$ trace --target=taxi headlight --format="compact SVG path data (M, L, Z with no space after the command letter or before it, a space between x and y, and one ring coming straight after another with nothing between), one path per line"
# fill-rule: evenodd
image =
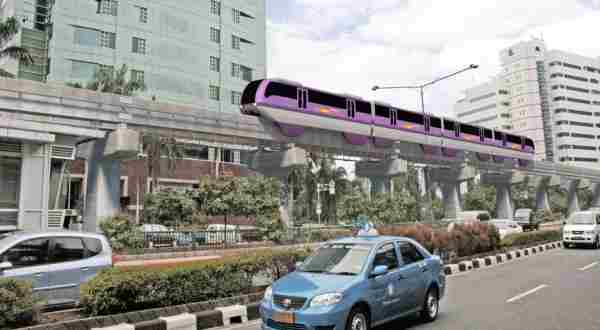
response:
M344 296L340 293L326 293L328 294L324 294L316 296L311 300L311 304L310 305L311 307L320 306L324 306L333 305L340 302Z

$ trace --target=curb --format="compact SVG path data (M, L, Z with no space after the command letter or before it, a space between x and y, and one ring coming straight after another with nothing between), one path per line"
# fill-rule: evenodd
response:
M558 242L546 243L528 248L510 251L494 255L460 262L456 264L450 264L444 265L444 273L447 275L452 275L476 270L492 266L497 264L501 264L536 255L554 249L562 247L562 241L556 241Z

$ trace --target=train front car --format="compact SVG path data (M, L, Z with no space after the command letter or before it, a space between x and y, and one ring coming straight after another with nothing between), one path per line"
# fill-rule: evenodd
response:
M372 118L369 104L361 99L348 97L305 87L298 83L277 79L268 79L250 83L244 91L241 109L242 113L258 115L275 123L281 130L283 134L289 137L296 137L304 133L304 128L308 127L321 129L343 133L349 143L356 144L364 144L368 142Z

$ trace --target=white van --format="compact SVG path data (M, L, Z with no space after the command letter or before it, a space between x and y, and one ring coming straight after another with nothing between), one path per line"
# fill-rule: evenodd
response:
M592 246L597 249L600 248L600 211L595 210L593 211L582 211L573 213L568 219L563 228L563 246L567 248L572 245L583 244Z

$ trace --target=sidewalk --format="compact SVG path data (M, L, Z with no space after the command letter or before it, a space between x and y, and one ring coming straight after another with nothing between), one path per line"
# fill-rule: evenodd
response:
M164 259L142 260L123 261L119 261L114 264L114 267L133 267L148 266L165 265L172 264L185 263L199 261L204 261L220 259L222 257L218 255L211 256L204 256L188 257L172 258Z

